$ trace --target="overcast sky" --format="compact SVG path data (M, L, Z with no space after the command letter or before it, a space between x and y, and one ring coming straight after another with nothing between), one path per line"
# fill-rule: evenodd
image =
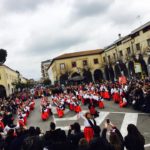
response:
M0 48L6 49L8 53L6 64L14 69L19 71L24 76L28 78L33 78L37 80L41 77L40 63L44 60L50 59L54 57L63 53L70 52L93 49L102 48L109 45L118 38L118 33L121 33L123 36L128 34L137 27L149 21L150 21L150 0L0 0Z

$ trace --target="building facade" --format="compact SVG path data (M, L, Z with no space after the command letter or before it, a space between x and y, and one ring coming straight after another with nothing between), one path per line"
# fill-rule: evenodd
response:
M101 68L102 63L101 54L103 51L102 49L99 49L95 50L83 51L81 52L69 53L61 55L53 59L48 69L49 76L52 83L53 85L55 81L60 81L61 84L65 84L67 81L76 80L74 81L81 80L93 81L93 79L98 80L103 77L102 73Z
M27 83L27 79L26 79L19 74L20 73L12 69L5 65L0 65L0 97L6 97L12 94L15 90L15 86L12 84L19 81L19 80L23 83Z
M48 71L47 70L51 62L51 60L45 60L47 61L42 61L41 64L41 70L42 76L42 80L49 79Z
M74 78L79 79L79 77L74 77L75 75L77 76L81 76L80 78L84 78L85 82L87 77L91 79L89 80L98 81L104 79L113 81L118 79L119 76L123 74L127 77L130 78L134 76L140 75L141 76L146 76L150 75L150 22L147 22L147 23L134 30L129 34L123 37L119 34L119 38L111 44L103 49L102 51L102 49L72 53L61 55L53 59L51 64L49 65L48 70L49 77L53 85L54 81L60 81L60 83L65 83L66 80Z
M120 75L119 71L117 71L117 67L122 71L123 71L126 76L130 77L134 75L138 72L144 75L148 75L149 71L150 59L149 53L150 49L150 22L147 23L132 31L129 35L122 37L119 34L119 39L117 40L112 44L104 48L104 52L102 55L103 64L106 64L102 67L104 67L104 70L107 70L107 74L105 71L105 76L108 78L108 74L110 74L107 68L108 68L111 66L114 71L115 76L117 77ZM126 69L121 69L124 67L126 67Z

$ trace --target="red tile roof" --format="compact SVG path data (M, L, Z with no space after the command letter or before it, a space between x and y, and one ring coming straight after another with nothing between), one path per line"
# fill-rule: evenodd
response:
M92 50L82 51L78 52L70 53L63 54L59 56L54 58L54 60L64 59L68 58L77 57L89 55L101 54L103 51L103 49L95 49L97 50Z

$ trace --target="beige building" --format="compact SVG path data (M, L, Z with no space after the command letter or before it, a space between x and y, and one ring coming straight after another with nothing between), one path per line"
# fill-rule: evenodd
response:
M88 77L94 81L105 79L114 81L116 79L122 74L126 75L128 77L139 75L148 75L148 70L150 74L150 22L147 22L147 23L134 30L129 34L123 37L119 33L119 38L110 45L104 48L103 50L101 49L71 53L61 55L53 59L51 63L48 68L48 72L50 80L54 83L54 81L59 81L64 84L66 80L77 79L82 78L86 81ZM74 77L75 75L79 77Z
M42 80L49 79L48 72L47 70L51 62L51 60L45 60L47 61L42 61L41 64L41 70L42 76Z
M129 77L130 76L136 73L135 66L136 63L141 62L142 62L141 67L141 73L146 74L147 76L150 62L149 52L150 50L150 22L149 22L132 31L130 34L123 37L119 34L119 38L110 45L104 48L104 53L102 54L103 64L105 64L104 67L107 65L109 66L109 64L113 67L115 76L117 74L115 70L115 66L117 61L121 61L121 63L124 63L127 68L128 72ZM139 58L140 56L140 60ZM138 61L139 60L141 61ZM122 68L121 69L122 71Z
M23 83L27 83L27 79L23 78L25 77L20 76L20 74L16 71L12 69L5 65L0 65L0 97L7 96L11 95L15 90L15 86L12 84L19 81L19 80Z
M91 50L79 52L71 53L67 53L59 56L53 59L48 69L49 77L52 82L53 85L55 81L60 81L60 83L64 83L68 81L69 80L86 80L88 83L88 80L91 81L94 79L97 80L99 80L103 78L103 74L101 70L102 64L101 53L102 55L103 50L101 49L97 49L95 50Z

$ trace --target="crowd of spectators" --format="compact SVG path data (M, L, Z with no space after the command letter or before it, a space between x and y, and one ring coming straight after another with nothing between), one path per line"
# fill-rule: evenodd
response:
M98 126L93 126L94 136L92 140L87 141L84 134L81 130L80 124L76 122L70 126L70 130L66 131L56 128L55 123L51 122L50 125L50 130L43 133L39 127L31 127L30 126L28 130L25 126L19 126L19 124L14 125L14 113L15 115L17 110L20 103L16 102L16 97L22 101L26 101L31 95L37 93L36 89L34 93L30 92L17 93L17 95L13 95L6 99L0 99L0 150L60 150L62 149L67 150L101 150L99 149L106 150L123 150L125 146L129 150L144 150L145 139L141 134L135 125L129 124L127 128L128 133L126 137L122 137L120 131L111 123L105 122L103 130ZM125 86L127 86L125 94L127 101L127 107L131 105L134 109L149 113L150 111L150 82L149 78L144 80L129 80ZM75 93L75 88L76 90L79 86L82 90L83 88L88 87L86 83L82 85L68 86L62 88L58 87L60 91L55 91L47 90L47 92L41 90L40 94L35 96L39 97L43 94L45 95L57 92L63 92L65 91ZM122 88L122 86L117 83L107 82L103 83L106 87L109 93L111 94L111 89L115 87L118 91ZM98 88L100 84L93 84L93 88ZM7 125L9 128L6 129Z
M15 129L13 126L4 137L3 132L1 129L0 136L0 150L62 150L60 149L67 150L124 150L124 146L125 147L129 150L144 150L145 139L144 138L138 130L136 126L132 124L129 124L127 128L128 133L126 137L124 139L122 136L119 130L110 121L109 125L106 121L102 130L99 126L94 126L93 131L94 129L94 137L88 143L86 139L85 140L84 134L81 130L80 124L76 122L74 124L70 125L70 129L67 131L65 131L61 129L56 127L55 123L51 122L50 125L50 129L44 133L43 133L39 127L29 127L29 129L21 127Z

